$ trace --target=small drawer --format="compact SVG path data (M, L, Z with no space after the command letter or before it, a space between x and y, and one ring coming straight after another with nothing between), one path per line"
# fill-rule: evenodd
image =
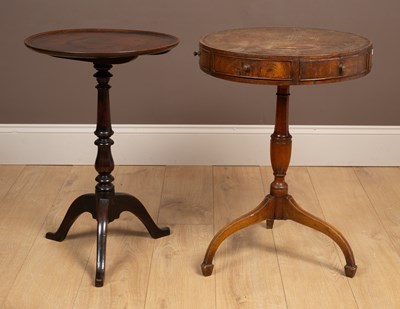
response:
M367 55L358 55L354 56L347 57L341 58L337 58L326 60L327 59L318 60L302 61L300 64L300 81L307 81L320 80L341 78L354 76L362 74L368 70L368 62Z
M215 73L246 78L250 78L274 80L291 80L291 61L275 61L244 58L233 57L217 54L213 54L213 65L212 69Z

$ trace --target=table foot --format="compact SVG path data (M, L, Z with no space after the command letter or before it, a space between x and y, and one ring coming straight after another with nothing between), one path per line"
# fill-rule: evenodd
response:
M99 275L96 271L95 286L96 287L102 287L104 284L104 272L102 277L100 273Z
M201 268L203 276L210 276L212 274L214 266L213 264L205 264L204 261L201 265Z
M201 267L204 276L210 276L213 270L213 266L212 262L217 250L223 241L231 235L236 232L258 222L265 220L268 216L268 205L272 197L267 196L255 209L248 213L238 218L231 223L222 228L214 237L209 245L205 255L204 260Z
M357 270L357 265L345 265L344 270L345 268L345 275L350 278L353 278L354 277Z

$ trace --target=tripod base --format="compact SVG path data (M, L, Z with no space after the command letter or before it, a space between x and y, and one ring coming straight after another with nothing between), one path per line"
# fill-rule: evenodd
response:
M116 193L110 198L103 196L101 192L94 194L86 194L76 198L69 208L61 224L55 233L50 232L46 234L46 238L57 241L63 241L66 237L68 232L72 225L81 214L88 212L97 220L97 254L95 287L102 287L104 282L107 230L107 224L118 218L123 211L128 211L135 215L146 227L152 238L158 238L166 236L170 234L169 228L159 228L155 223L141 202L133 196L125 193Z
M253 224L266 220L267 224L267 228L272 229L274 220L284 220L289 219L314 229L323 233L335 241L342 251L346 259L345 274L348 277L353 277L357 269L352 250L346 239L335 227L307 212L298 205L293 198L289 195L281 197L276 197L268 194L263 201L252 211L238 218L231 223L227 225L218 232L212 240L206 252L204 260L201 266L202 272L204 276L211 276L214 266L212 262L217 250L224 240L234 233Z

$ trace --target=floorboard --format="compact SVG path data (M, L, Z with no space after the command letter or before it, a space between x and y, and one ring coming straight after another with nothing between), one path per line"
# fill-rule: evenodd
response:
M62 265L58 264L65 256L59 255L60 259L53 260L53 252L46 252L45 246L50 243L44 241L44 233L43 228L46 218L70 172L71 167L26 167L14 185L2 200L0 223L0 233L1 262L0 275L2 279L0 286L0 299L4 301L3 308L28 308L41 301L56 300L55 294L49 293L49 289L45 288L47 282L56 280L59 284L50 286L54 292L56 287L62 290L62 278L53 277L53 273L48 270L53 267L62 269ZM50 248L55 249L57 244ZM36 308L45 308L40 306Z
M172 235L159 239L152 239L140 221L129 213L122 213L120 219L110 223L107 245L106 274L104 288L94 288L96 233L96 221L88 214L82 215L73 225L65 241L59 243L45 239L45 233L57 229L71 202L79 195L94 191L96 171L88 166L0 166L0 309L77 308L136 308L212 309L241 308L325 308L400 308L400 184L400 167L386 167L294 167L289 169L287 177L290 193L304 209L337 227L344 235L352 247L359 270L352 280L343 275L344 258L338 246L324 234L290 221L276 221L273 230L266 230L265 221L237 232L223 242L214 259L214 273L209 278L201 275L200 266L209 242L219 229L239 216L255 208L269 190L272 174L270 167L241 166L118 166L114 171L116 191L129 193L139 198L159 226L170 226Z

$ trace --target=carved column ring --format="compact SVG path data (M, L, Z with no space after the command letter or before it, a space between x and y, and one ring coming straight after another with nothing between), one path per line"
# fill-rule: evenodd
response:
M288 133L287 135L279 135L275 133L274 132L271 136L271 143L274 144L291 144L292 140L292 136Z

